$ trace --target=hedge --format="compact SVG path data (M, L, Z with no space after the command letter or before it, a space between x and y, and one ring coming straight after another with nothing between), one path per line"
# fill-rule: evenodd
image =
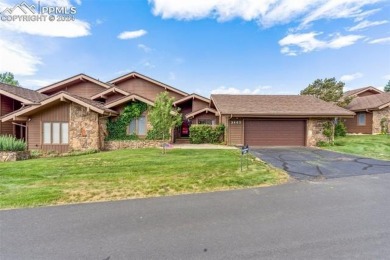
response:
M221 124L216 126L208 125L192 125L190 128L190 143L194 144L209 143L219 143L223 141L223 137L225 129L225 125Z

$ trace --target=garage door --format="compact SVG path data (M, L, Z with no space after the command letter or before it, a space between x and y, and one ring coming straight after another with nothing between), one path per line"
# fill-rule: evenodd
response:
M252 146L305 146L305 139L306 120L245 120L244 129L244 134L245 144Z

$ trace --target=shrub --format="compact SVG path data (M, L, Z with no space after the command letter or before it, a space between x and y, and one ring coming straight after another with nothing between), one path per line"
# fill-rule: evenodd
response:
M190 143L196 144L207 143L218 143L222 142L223 138L225 127L222 123L221 125L214 126L208 125L192 125L190 128Z
M331 145L327 142L323 141L318 141L316 145L316 146L320 147L324 147L329 146Z
M146 140L163 140L163 137L166 141L168 138L168 140L170 139L170 135L169 131L165 131L164 136L163 136L162 132L157 131L154 129L152 129L147 132Z
M335 137L341 137L346 136L347 130L345 125L342 121L338 121L335 126Z
M23 140L19 140L12 136L9 136L4 135L0 136L0 151L22 151L26 150L26 144Z
M381 130L381 134L387 134L389 132L388 125L388 119L384 117L385 118L382 118L380 122Z

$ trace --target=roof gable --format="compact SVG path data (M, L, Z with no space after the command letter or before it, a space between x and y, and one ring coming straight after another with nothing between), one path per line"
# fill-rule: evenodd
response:
M187 96L189 94L185 92L168 85L161 82L148 77L142 74L136 72L132 72L130 73L129 73L114 79L108 82L110 84L114 84L114 85L125 81L130 80L134 78L139 78L145 80L163 88L166 90L168 90L167 89L171 91L179 94L183 96Z
M210 99L204 97L194 93L191 94L180 99L175 101L173 104L176 105L184 102L191 99L197 99L207 103L210 103L211 102Z
M355 98L348 104L346 108L353 111L372 110L379 110L390 105L390 93L385 92L380 94L358 97Z
M88 99L84 98L65 92L59 92L54 95L48 97L40 102L40 103L28 106L13 112L2 117L1 120L3 122L16 119L18 117L25 115L43 107L45 107L59 101L70 101L76 103L89 109L97 113L102 114L116 115L118 113L115 111L107 108L102 104L98 102Z
M25 104L36 103L48 97L47 95L39 93L36 91L18 86L9 85L9 84L0 83L0 94L9 97L18 101Z
M64 88L68 86L70 86L80 82L87 81L95 84L103 88L108 89L112 87L112 85L107 84L87 75L83 74L79 74L63 80L44 87L37 90L40 93L47 93L51 91L57 90L59 91Z
M261 116L268 117L328 117L347 116L353 116L354 113L331 103L319 99L312 96L300 95L211 95L211 100L220 114L233 115Z
M106 104L105 105L106 108L111 108L121 105L130 101L135 101L135 100L143 102L149 105L154 106L154 102L141 96L134 94L130 94L132 95L125 96L122 98Z
M346 91L343 96L343 97L356 96L357 96L365 92L372 92L374 94L380 94L384 92L374 87L370 86L367 87L365 87L352 90Z
M130 95L131 94L119 88L115 87L110 87L112 88L103 91L91 97L92 101L93 100L100 98L104 98L108 95L110 94L114 94L118 93L123 95L126 96Z

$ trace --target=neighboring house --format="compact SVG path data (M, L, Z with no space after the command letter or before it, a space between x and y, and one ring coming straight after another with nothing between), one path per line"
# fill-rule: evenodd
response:
M370 86L370 87L363 88L347 91L344 95L344 97L353 97L352 101L345 107L348 109L356 113L355 117L349 119L345 119L345 123L348 133L375 134L381 133L381 120L386 120L388 125L390 120L390 93L386 93L380 90Z
M75 150L104 149L104 140L107 135L107 120L117 117L130 102L139 101L153 106L158 93L167 92L174 100L174 106L180 108L183 119L183 123L172 132L172 142L187 142L190 134L190 126L194 124L203 124L214 125L222 123L226 126L225 140L228 145L238 145L247 144L257 146L283 145L302 146L313 146L319 141L326 141L323 131L323 123L337 117L354 117L354 113L334 105L309 96L278 96L212 95L210 99L195 94L190 94L138 73L133 72L107 82L103 82L84 74L74 76L34 91L29 89L4 84L0 84L1 113L0 118L0 134L11 134L18 138L25 139L30 150L56 151L61 153ZM145 138L147 133L151 128L146 110L138 119L129 122L127 134L135 134L141 138Z
M359 97L355 97L351 102L346 108L356 113L356 117L355 115L354 118L344 120L348 133L375 134L381 133L381 121L384 120L390 130L390 93L381 93L367 96Z
M227 130L225 136L228 145L241 145L246 144L252 146L313 146L320 141L328 141L323 134L323 123L332 120L336 117L353 117L354 113L329 102L326 102L312 96L298 95L211 95L212 107L215 107L220 115L220 123L225 124Z

